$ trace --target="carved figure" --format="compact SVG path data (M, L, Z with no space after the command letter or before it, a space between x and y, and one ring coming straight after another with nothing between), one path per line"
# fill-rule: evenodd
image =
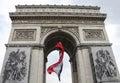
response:
M97 78L101 80L105 77L113 77L117 76L117 72L113 59L112 59L108 50L106 50L100 49L102 50L98 50L96 53L97 58L96 59L95 61L96 63L95 67L96 71Z
M21 81L23 78L24 80L24 78L26 75L26 69L27 71L26 67L27 69L25 60L26 58L25 51L20 51L19 49L15 52L16 51L12 51L9 55L8 61L6 63L4 72L3 83L5 83L6 80L16 80Z

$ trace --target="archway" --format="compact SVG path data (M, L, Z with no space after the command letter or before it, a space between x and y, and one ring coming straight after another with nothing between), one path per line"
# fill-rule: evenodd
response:
M60 82L63 83L72 83L72 79L71 70L71 63L68 61L70 60L69 56L65 51L63 61L63 68L60 78L61 76L61 81ZM47 57L48 61L46 64L46 71L48 67L52 64L58 61L59 57L59 51L57 50L53 50L53 51L49 53ZM58 76L57 77L56 73L52 73L52 75L48 74L47 70L46 72L46 83L51 83L55 82L58 83L58 81L59 83Z
M46 69L45 71L46 67L47 57L50 52L56 49L54 47L57 42L62 42L63 45L65 49L65 52L69 55L70 59L71 68L72 74L72 83L78 83L78 78L77 71L76 60L75 56L76 58L75 54L76 50L76 43L74 38L70 35L69 34L62 31L58 31L53 33L52 33L48 36L47 37L45 40L44 44L45 46L44 51L45 57L44 55L45 60L44 64L44 68L45 72L44 70L45 76L44 75L45 80L44 78L44 83L47 83L45 82L46 78L46 71L45 73Z

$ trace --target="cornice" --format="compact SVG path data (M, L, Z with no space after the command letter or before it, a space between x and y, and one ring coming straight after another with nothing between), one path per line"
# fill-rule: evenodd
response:
M19 7L19 9L24 8L59 8L72 9L90 9L99 10L101 8L97 6L87 6L81 5L83 6L75 5L17 5L15 6L18 10Z
M74 18L80 19L84 19L82 18L89 19L98 19L104 21L106 17L106 14L102 13L64 13L56 12L58 13L54 12L49 13L47 12L42 12L44 13L40 12L28 12L30 13L26 12L13 12L9 13L10 17L12 20L17 19L34 19L32 18L37 19L53 19L51 18L57 19L55 18L60 19L76 19Z

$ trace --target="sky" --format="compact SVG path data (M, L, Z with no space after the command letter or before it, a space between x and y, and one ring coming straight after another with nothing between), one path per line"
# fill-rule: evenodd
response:
M23 5L27 4L28 5L37 4L35 5L44 4L42 5L47 4L53 5L55 4L60 5L64 4L62 5L82 5L89 6L89 5L93 6L97 6L101 7L101 11L102 13L106 13L107 15L107 17L105 21L105 26L109 39L110 43L112 43L112 47L113 51L116 61L119 71L120 71L120 50L119 52L120 48L120 18L120 0L0 0L0 53L1 51L0 56L0 72L1 70L1 69L3 62L4 57L6 49L5 44L7 44L11 28L11 21L9 17L9 12L15 12L15 5Z

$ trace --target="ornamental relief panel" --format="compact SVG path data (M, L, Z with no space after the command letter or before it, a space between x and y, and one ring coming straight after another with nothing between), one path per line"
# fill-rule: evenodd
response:
M105 81L109 83L109 82L117 79L118 77L118 70L113 56L114 56L112 52L112 49L109 47L91 47L91 51L92 55L94 68L95 70L94 69L96 76L95 74L98 83L101 83Z
M55 29L60 30L64 30L72 32L79 40L79 36L78 27L64 27L58 28L58 26L55 27L55 26L51 27L42 27L41 29L41 33L40 37L41 39L49 32L53 30L57 30Z
M105 36L104 33L102 29L83 29L84 40L89 41L89 40L92 41L97 40L101 40L99 41L105 40Z
M36 29L15 29L14 31L12 40L15 41L35 41L36 37Z
M3 64L2 75L3 75L2 78L1 83L28 83L29 73L30 58L31 48L29 47L10 47L8 48L7 49L7 50L5 58L5 63Z
M56 26L53 27L49 26L51 27L47 26L49 27L41 27L41 33L40 37L41 39L49 32L57 28L57 26L55 27Z
M69 31L73 33L78 39L80 38L79 33L78 27L64 27L64 29Z

